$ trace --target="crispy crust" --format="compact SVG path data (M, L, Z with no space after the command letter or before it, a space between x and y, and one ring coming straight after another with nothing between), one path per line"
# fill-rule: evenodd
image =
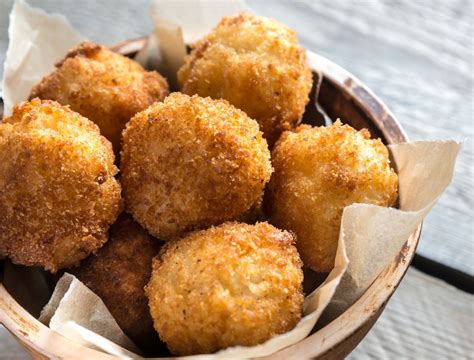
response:
M131 117L156 101L161 101L168 93L168 85L165 79L155 71L145 71L139 64L132 60L109 50L101 45L85 42L70 50L63 60L56 64L56 70L42 79L31 91L30 99L37 97L44 99L55 100L64 105L70 105L71 109L78 112L98 125L102 134L112 142L116 153L120 151L121 132Z
M173 93L161 103L156 103L146 110L138 114L128 123L123 135L123 147L121 155L121 179L127 211L155 237L166 240L176 237L187 231L205 227L237 218L247 212L261 201L265 184L269 181L272 170L269 150L256 122L225 101Z
M152 259L158 252L161 246L160 242L154 239L129 216L122 214L110 230L110 239L98 252L81 262L80 267L71 270L82 282L101 298L123 331L136 343L146 349L157 343L158 337L154 329L144 289L150 278L152 267Z
M234 16L224 17L214 29L194 46L192 52L185 58L185 62L178 74L178 79L184 93L225 99L238 108L242 109L252 118L257 120L269 144L273 145L282 131L291 129L299 123L309 99L309 94L312 84L312 72L307 63L305 50L299 46L295 32L285 25L274 20L244 13Z
M114 156L110 142L100 135L98 127L85 118L56 102L34 99L14 107L12 116L0 122L0 215L0 256L10 257L14 263L31 266L41 266L52 272L75 264L100 247L107 239L107 229L115 220L122 208L119 183L113 176L118 172L114 164Z
M251 225L233 222L192 233L181 239L168 242L153 262L152 278L146 289L155 328L172 353L179 355L210 353L234 345L254 346L276 335L291 330L300 319L304 299L302 289L303 274L301 268L302 264L293 242L293 236L266 223Z
M294 132L285 132L275 146L272 153L272 161L275 171L265 195L265 209L273 224L281 228L295 232L297 239L296 245L305 265L319 272L328 272L333 268L343 207L356 203L366 203L384 206L393 206L397 198L398 177L390 165L388 150L379 139L370 139L370 133L365 129L358 132L352 128L337 121L332 127L312 127L304 124Z

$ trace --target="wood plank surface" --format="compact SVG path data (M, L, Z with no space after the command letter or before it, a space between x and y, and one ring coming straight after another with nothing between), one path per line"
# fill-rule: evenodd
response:
M473 42L473 1L466 0L446 1L411 0L383 1L358 0L348 1L318 0L290 1L273 1L249 0L249 4L257 13L279 19L297 30L302 42L307 48L327 57L349 70L365 82L395 113L411 139L453 138L466 141L457 168L454 182L427 218L423 231L419 252L425 256L474 275L473 206L472 174L473 153L473 71L472 64ZM66 15L75 28L94 41L110 44L149 33L152 27L148 13L149 0L126 1L64 0L29 0L30 4ZM0 64L6 53L8 16L13 0L0 0Z
M414 0L379 1L361 0L274 1L250 0L249 4L257 13L279 19L297 30L303 44L309 49L329 58L353 73L367 84L395 113L411 139L454 138L460 140L467 139L457 167L454 182L425 221L419 252L425 256L474 275L473 206L473 92L473 1L465 0L442 1ZM351 355L351 359L444 358L473 358L473 297L411 268L374 328ZM27 0L32 5L64 14L77 29L92 40L107 44L145 35L151 31L152 25L148 14L149 0L126 0L106 1L84 0ZM0 359L24 359L28 357L5 330L0 327ZM7 45L8 15L14 0L0 0L0 63L3 63Z
M0 359L5 360L16 360L31 359L30 355L23 349L12 335L0 324Z
M474 332L473 328L474 318L474 297L410 267L406 276L388 304L385 310L369 333L348 358L353 360L364 359L398 359L402 358L419 359L474 359Z

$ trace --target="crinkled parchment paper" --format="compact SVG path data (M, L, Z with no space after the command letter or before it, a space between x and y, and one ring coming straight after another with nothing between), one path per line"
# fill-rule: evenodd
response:
M423 141L390 146L391 153L398 169L400 198L400 210L361 204L350 205L344 211L335 266L323 284L305 298L303 318L293 330L254 347L237 347L226 349L212 355L200 355L188 358L210 359L223 358L245 358L269 355L301 340L310 333L321 314L328 304L327 312L332 319L352 305L370 285L386 265L390 263L451 181L456 157L461 145L453 141ZM54 68L54 63L61 59L68 49L84 39L59 15L49 15L17 1L12 12L9 31L10 41L5 66L3 89L6 112L10 112L12 105L26 99L32 85ZM135 345L125 336L100 299L72 275L66 274L57 284L54 294L43 310L40 320L56 331L89 347L125 358L139 358ZM182 12L183 1L173 2L154 0L152 13L155 23L155 31L150 37L146 47L137 56L139 61L175 78L176 71L182 63L186 43L192 43L215 25L222 16L243 10L242 2L205 1L185 2L187 12Z
M91 332L95 332L99 333L104 337L129 350L139 352L139 350L129 338L122 331L100 298L91 291L81 282L76 277L66 272L61 278L56 285L50 300L41 312L39 320L45 324L49 325L51 329L64 334L63 328L67 325L67 336L75 333L74 328L75 325L86 328ZM103 347L101 342L97 342L96 346L104 350L111 347L107 344ZM80 306L76 306L79 301ZM75 340L74 335L71 339ZM69 329L72 325L73 329Z
M452 180L456 158L462 145L455 141L447 141L422 141L390 145L389 148L396 165L399 178L399 209L387 208L366 204L354 204L345 208L343 215L340 235L344 240L348 257L350 262L347 270L327 311L329 318L334 318L345 310L359 298L381 272L394 258L408 238L428 213Z
M22 1L16 0L11 13L8 33L9 37L9 43L4 66L2 85L2 95L4 103L4 117L10 115L13 105L25 100L28 96L32 87L36 83L45 75L54 69L54 64L63 58L69 49L85 38L70 26L65 17L57 14L50 15L40 9L32 8Z

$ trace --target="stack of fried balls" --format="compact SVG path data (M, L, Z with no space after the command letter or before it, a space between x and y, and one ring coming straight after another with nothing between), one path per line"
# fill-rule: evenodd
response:
M294 328L301 318L304 298L302 266L325 274L333 268L343 208L355 202L394 206L397 196L398 177L390 165L388 150L379 139L371 139L368 130L357 131L339 121L328 127L300 125L312 84L312 72L307 63L305 50L298 44L295 31L276 21L245 13L225 18L191 49L177 75L182 91L169 94L167 82L157 71L146 71L137 63L98 44L84 43L71 50L31 91L30 100L17 105L12 114L0 123L0 256L20 265L41 267L50 272L67 271L74 274L102 299L124 332L144 350L162 340L173 355L212 353L235 345L254 346ZM251 222L261 210L266 218Z

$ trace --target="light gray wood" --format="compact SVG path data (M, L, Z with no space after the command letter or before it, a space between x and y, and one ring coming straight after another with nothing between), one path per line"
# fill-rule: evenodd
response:
M473 1L412 1L408 0L386 1L335 1L331 0L275 1L249 0L249 4L257 13L277 18L297 30L303 44L308 48L334 61L359 77L380 97L385 101L401 122L411 139L454 138L460 140L468 139L461 154L454 182L426 220L419 251L423 255L474 275L473 206L472 174L473 150L473 73L472 69ZM32 5L65 14L74 26L92 40L108 44L148 34L152 27L148 12L149 0L128 1L62 0L28 0ZM8 16L13 0L0 0L0 60L2 64L6 52Z
M423 359L463 359L474 358L474 332L473 328L474 318L474 297L410 267L407 274L374 327L348 358L352 360L365 359L396 359L400 358Z
M3 360L25 360L31 358L24 348L21 347L13 336L0 324L0 358Z

